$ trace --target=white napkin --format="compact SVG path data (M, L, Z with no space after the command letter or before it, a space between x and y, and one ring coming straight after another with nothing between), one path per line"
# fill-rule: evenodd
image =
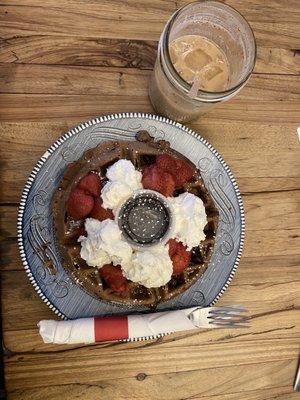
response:
M121 316L86 318L74 320L63 321L43 320L38 323L39 332L45 343L67 344L86 343L91 343L124 339L148 338L152 336L186 330L197 329L199 326L197 311L201 310L196 307L187 309L145 314Z

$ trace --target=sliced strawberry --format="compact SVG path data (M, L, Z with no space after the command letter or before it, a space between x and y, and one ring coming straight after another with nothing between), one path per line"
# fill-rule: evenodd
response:
M188 251L186 246L182 243L177 241L174 239L170 239L168 243L169 245L169 255L172 261L173 265L173 274L180 274L189 264L191 260L191 251Z
M156 161L156 165L161 169L173 175L174 171L177 169L177 159L168 154L161 154L157 156Z
M193 177L194 171L192 167L186 162L183 160L177 160L177 167L175 183L176 187L181 187L189 181Z
M67 201L66 207L69 215L76 220L85 219L92 210L94 206L94 200L92 196L88 195L82 190L76 187L76 188L72 190Z
M114 291L118 293L122 293L127 291L128 289L126 278L123 275L120 267L118 266L114 266L111 264L106 264L99 269L99 273L109 287Z
M177 251L177 244L180 243L175 240L175 239L171 239L168 241L169 249L169 255L171 259L172 259L172 258L175 254Z
M149 189L154 190L162 194L167 197L172 196L175 188L174 179L169 173L159 169L155 164L154 164L145 168L143 172L142 180L142 184L145 189Z
M114 217L113 213L111 209L106 209L102 206L103 200L99 197L98 197L94 199L94 206L90 214L90 217L97 219L100 221L103 221L107 219L114 219Z
M95 197L99 197L101 193L101 189L102 187L100 177L95 173L91 172L83 178L82 178L77 187L81 189L87 194Z
M174 180L176 189L177 188L181 187L186 183L192 178L194 171L192 167L184 160L176 158L168 154L162 154L157 157L156 164L159 168L171 174Z

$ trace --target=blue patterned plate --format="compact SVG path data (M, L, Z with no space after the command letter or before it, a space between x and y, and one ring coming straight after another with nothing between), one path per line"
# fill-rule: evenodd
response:
M44 154L34 168L25 186L20 203L18 219L18 240L22 260L30 281L42 300L59 316L66 319L103 315L145 311L145 308L116 305L104 302L92 296L71 280L61 265L59 253L57 249L51 212L51 199L54 191L59 182L68 163L76 160L87 150L96 146L102 141L120 139L134 140L137 131L144 129L157 139L164 139L170 142L171 147L190 159L200 170L205 183L219 210L220 218L214 251L209 267L201 278L184 293L169 301L159 304L158 310L173 309L198 305L208 306L215 303L228 286L240 260L244 238L244 215L241 197L236 183L228 167L215 149L198 134L180 124L158 116L136 113L127 113L100 117L79 125L58 139Z

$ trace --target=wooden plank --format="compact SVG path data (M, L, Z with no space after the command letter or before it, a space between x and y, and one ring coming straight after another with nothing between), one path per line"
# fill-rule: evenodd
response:
M241 392L229 393L230 391L241 389L242 385L237 388L232 387L238 382L231 377L236 377L231 368L224 368L223 372L223 376L231 380L232 386L228 388L226 393L215 395L210 395L210 390L207 391L207 383L203 386L202 382L207 382L207 378L204 373L199 373L194 377L195 381L191 380L186 377L182 378L182 382L172 378L173 388L169 387L170 376L168 376L164 379L150 378L150 382L145 384L138 380L145 376L139 374L139 378L123 380L117 383L117 387L105 382L99 384L89 385L79 385L75 384L60 386L52 386L48 388L43 388L20 390L13 390L9 395L8 400L56 400L59 396L65 400L71 400L82 397L86 400L92 400L103 397L108 400L115 400L117 394L119 400L128 400L129 396L133 400L157 400L157 395L161 396L166 394L168 400L196 400L200 399L207 400L241 400L241 395L243 400L268 400L272 399L281 400L298 400L299 393L293 391L291 385L282 387L270 387L262 389L256 389L250 388ZM201 392L187 397L189 393L190 385L196 385L201 381ZM250 377L253 366L246 366L242 371ZM172 389L180 383L184 383L184 387L179 392ZM273 374L263 367L262 373L265 373L269 377ZM162 389L167 380L167 388ZM152 396L152 390L154 386L156 390ZM260 369L261 363L256 367ZM219 387L219 381L215 385ZM157 387L161 384L161 388ZM166 389L170 389L169 393Z
M275 230L249 231L246 236L246 244L244 254L245 257L250 257L254 255L257 257L270 256L288 254L290 255L295 254L295 255L299 254L300 237L298 229L282 230L281 231Z
M2 309L3 331L4 331L10 326L19 329L25 324L26 328L36 326L36 323L41 319L51 319L55 316L53 313L44 302L42 302L30 283L24 270L22 271L15 271L9 272L10 276L7 276L7 272L1 272L1 278L2 288L1 295ZM15 314L13 310L16 310L17 307L18 311Z
M1 49L0 62L9 63L44 64L81 65L90 65L106 67L131 67L143 69L152 69L155 61L157 45L157 41L130 40L122 39L98 38L58 36L17 36L1 40L0 45ZM290 74L294 70L292 52L288 49L286 58ZM278 67L279 71L286 70L286 66Z
M75 8L71 7L53 7L24 5L24 6L17 5L1 6L0 23L1 27L0 31L1 37L8 38L15 35L30 35L34 34L43 35L54 35L97 37L112 37L116 38L157 40L170 14L169 10L164 10L160 3L159 9L144 7L141 3L139 7L135 5L133 10L133 2L128 8L125 2L126 12L122 6L122 2L118 2L119 9L111 7L107 8L107 4L99 3L89 4L88 8L83 4L77 4Z
M299 58L300 60L299 53L294 48L290 49L281 48L271 47L271 45L268 47L263 47L260 44L257 50L257 58L254 72L258 73L289 74L299 74ZM260 42L263 43L263 41Z
M246 194L256 192L275 192L284 191L299 190L299 178L289 177L284 178L282 177L275 177L271 178L267 177L259 177L257 178L251 177L238 178L238 183L242 194Z
M0 42L1 53L0 54L0 62L6 63L41 64L84 65L106 67L119 67L147 69L152 69L156 58L157 41L134 40L103 38L72 37L64 36L43 36L34 35L30 36L14 36L7 38L3 38ZM254 71L260 73L287 74L296 74L300 72L299 62L299 58L295 50L292 45L288 48L281 48L277 40L272 41L274 37L273 33L270 33L269 45L266 47L263 42L258 46L256 65Z
M148 87L151 71L141 70L134 68L127 69L113 68L106 68L94 66L78 66L22 64L0 64L0 75L4 78L0 89L0 93L45 94L59 94L66 95L70 94L85 95L124 95L143 96L147 95ZM273 101L283 102L290 101L299 102L300 88L300 81L293 76L272 75L265 74L261 75L253 75L247 86L239 93L238 97L240 100Z
M263 275L260 281L260 265L258 262L255 268L250 269L248 279L244 279L243 273L240 279L238 272L229 289L221 299L228 304L238 304L242 301L243 304L251 310L261 310L261 312L273 310L280 310L299 305L299 256L297 266L294 270L287 268L287 273L291 279L284 278L281 282L281 277L284 273L285 269L279 272L277 268L270 268L269 272L275 276L272 282L263 280ZM2 295L3 319L3 331L12 330L29 329L41 319L50 319L55 316L40 299L32 287L24 271L19 271L2 271L1 275L3 284ZM287 247L287 243L282 243L283 249ZM261 245L268 246L267 242ZM279 237L277 243L281 243ZM22 313L24 309L26 309L26 313ZM284 261L282 266L285 268ZM276 277L278 272L278 279Z
M148 99L145 95L144 97L115 95L107 97L108 96L62 95L6 94L1 96L0 101L2 106L1 109L0 119L3 121L26 121L43 120L55 118L68 119L73 118L77 118L81 120L88 119L92 116L121 112L151 112L152 110ZM293 107L288 106L289 110L288 113L294 114Z
M6 239L10 239L12 238L16 239L17 235L17 229L16 225L18 208L16 205L9 205L5 206L1 206L0 211L1 209L0 222L0 238L1 242Z
M77 36L82 37L112 37L117 38L158 40L165 24L177 6L175 2L155 1L152 5L137 4L132 1L96 2L90 2L88 9L85 2L77 2L75 7L68 1L59 4L52 0L40 6L40 2L28 2L23 0L23 2L2 2L0 18L1 28L1 37L7 38L16 35L32 35L32 34ZM250 22L258 42L263 41L266 46L270 37L266 32L272 32L274 36L278 38L280 44L284 42L287 47L290 42L297 43L297 35L299 31L298 20L299 16L295 0L285 8L286 12L282 14L282 8L276 0L269 5L265 7L257 0L245 8L241 2L238 8ZM280 11L280 18L275 17Z
M100 3L94 0L89 2L88 9L84 0L77 1L73 0L65 0L58 3L53 0L48 0L42 3L38 0L5 0L1 2L7 12L14 7L33 9L38 7L52 11L67 11L71 12L76 9L80 13L90 15L94 15L98 18L103 18L109 16L113 20L118 20L120 24L125 18L136 20L143 18L145 22L152 20L156 17L164 18L168 19L173 12L178 8L188 3L190 0L169 1L157 0L151 1L151 4L147 3L136 4L133 0L128 0L125 2L118 0L109 1L105 0ZM299 13L297 0L294 0L284 3L284 13L282 3L276 0L270 0L267 4L259 2L259 0L251 0L246 3L241 0L225 0L225 2L238 10L244 17L250 21L266 22L273 23L278 21L287 22L298 22Z
M1 108L0 119L3 121L34 121L50 119L73 119L77 118L81 120L90 119L94 116L120 112L153 112L147 94L141 96L123 96L122 94L109 96L101 95L85 96L87 95L29 94L3 94L0 96ZM232 99L226 103L221 104L213 110L201 117L203 122L208 121L213 116L215 123L230 123L239 121L245 123L277 124L282 125L287 120L292 124L297 124L299 119L298 115L299 107L299 101L295 100L285 101L276 100L272 101L268 100L242 100L238 94L237 97Z
M297 273L300 263L300 255L286 255L282 257L274 255L274 256L255 257L257 256L247 257L243 256L236 274L235 279L232 283L233 285L244 284L252 284L257 286L280 282L287 282L300 280L300 271L298 276Z
M4 239L0 241L0 252L1 256L0 263L0 269L3 270L23 270L23 265L21 262L20 256L19 255L19 251L16 239Z
M134 70L114 71L110 69L104 72L102 68L83 67L47 66L36 65L32 66L22 65L16 65L11 70L16 72L10 76L7 70L9 66L1 64L5 77L2 90L10 93L1 93L0 100L2 105L0 115L1 121L36 120L42 120L56 118L70 119L89 118L94 115L123 111L136 111L147 112L151 111L147 87L150 71ZM292 77L284 76L254 75L247 86L235 97L229 101L220 105L200 118L203 124L213 116L214 123L226 123L252 121L256 123L260 122L264 124L284 124L287 120L291 123L298 123L298 111L300 100L300 79L297 83ZM80 71L81 78L76 77ZM31 93L22 93L27 91Z
M284 230L295 229L299 228L300 222L299 206L300 200L300 191L291 191L293 192L274 193L270 194L268 193L256 194L244 196L244 204L246 212L246 216L248 227L248 231L252 231L270 229L276 229L281 230L284 225Z
M298 167L300 162L298 149L292 150L284 152L286 151L275 154L270 154L258 152L250 157L242 152L234 155L232 152L223 151L222 154L224 158L228 163L231 169L238 179L241 177L245 178L254 176L254 173L258 179L272 176L277 177L289 176L290 177L299 177L299 171Z
M274 22L278 20L290 22L293 21L298 22L299 13L297 0L292 0L284 3L284 11L283 10L282 2L277 0L269 0L268 3L262 3L258 0L250 0L246 3L242 0L220 0L223 2L235 8L247 18L252 21ZM107 15L107 13L114 15L134 14L134 15L162 14L166 15L189 3L189 0L170 1L166 2L163 0L154 0L149 3L137 4L132 0L127 0L125 3L120 0L102 0L100 4L97 0L91 0L89 3L89 9L92 12ZM47 0L43 2L43 8L60 9L73 9L86 10L86 0L63 0L58 3L54 0ZM26 7L41 6L40 0L2 0L1 5L22 5Z
M161 344L158 352L156 346L150 346L126 351L101 348L94 346L89 347L88 352L83 349L73 349L62 353L13 355L6 360L6 381L8 390L55 385L58 379L61 384L80 383L78 384L97 383L106 380L112 383L119 379L136 377L140 373L144 373L148 376L155 375L161 376L172 373L189 373L191 377L195 371L211 369L217 369L227 367L237 367L243 365L257 365L257 363L282 362L286 361L296 366L296 360L298 353L298 347L297 338L279 339L261 340L237 343L237 342L201 344L170 348ZM256 377L262 376L265 383L265 376L258 370Z
M151 72L137 69L122 69L79 66L63 66L19 64L0 64L0 75L4 77L1 93L46 94L73 94L105 96L115 95L128 96L132 95L138 97L147 95L147 87Z
M297 0L288 1L283 2L279 0L269 0L263 3L259 0L247 0L247 2L240 0L220 0L223 2L234 8L242 14L247 20L252 21L268 22L285 21L291 22L296 20L299 15L299 10L297 6L298 5ZM179 0L178 6L184 5L189 3L189 0Z
M259 124L259 130L256 122L244 125L234 121L230 124L219 124L207 119L204 121L200 117L199 120L189 124L193 130L198 133L211 143L221 154L225 151L228 153L230 152L234 154L239 153L244 153L251 154L258 152L262 152L265 154L277 153L279 147L284 151L291 150L298 147L298 140L296 132L297 126L289 123L278 125L267 124L263 123ZM11 128L7 128L5 123L5 129L11 131Z
M298 395L289 385L285 387L277 387L259 390L244 391L241 393L223 394L215 396L207 396L200 394L200 398L197 394L196 397L192 397L193 400L203 399L206 400L240 400L242 395L243 400L268 400L272 399L281 400L290 400L297 399Z

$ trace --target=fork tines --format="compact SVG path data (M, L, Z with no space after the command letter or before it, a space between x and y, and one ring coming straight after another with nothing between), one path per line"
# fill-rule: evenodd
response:
M247 310L243 306L237 305L232 306L216 307L212 307L209 312L208 317L210 320L209 324L213 324L214 326L230 328L242 328L249 327L248 318L246 314Z

